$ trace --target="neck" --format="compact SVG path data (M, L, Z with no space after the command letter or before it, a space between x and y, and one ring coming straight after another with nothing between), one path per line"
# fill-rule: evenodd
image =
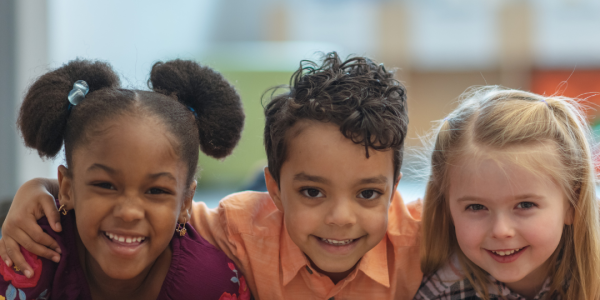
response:
M77 243L80 262L85 274L90 290L93 299L109 299L113 300L122 299L154 299L158 297L164 280L168 272L170 265L172 254L170 246L162 253L159 256L154 263L149 266L136 276L127 280L119 279L115 279L107 276L98 263L88 252L78 236L77 237Z

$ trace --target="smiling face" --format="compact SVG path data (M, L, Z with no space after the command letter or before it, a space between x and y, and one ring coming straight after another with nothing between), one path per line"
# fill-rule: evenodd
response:
M188 210L191 203L190 187L186 186L187 166L179 158L173 146L175 142L156 119L127 116L107 123L89 142L75 149L73 155L73 165L69 171L61 167L59 176L61 201L74 210L79 236L89 255L92 270L113 279L132 279L148 270L159 256L169 251L169 245L177 222L189 220Z
M340 133L338 125L313 121L300 121L288 133L287 147L288 151L286 160L281 167L279 186L267 173L267 187L278 208L284 212L284 221L291 239L306 255L316 269L331 277L351 271L364 254L377 245L383 238L387 229L387 215L392 195L396 185L393 179L394 172L392 151L376 151L371 148L367 159L364 146L355 144Z
M518 154L514 160L484 158L480 159L464 159L450 168L448 197L450 210L460 248L467 258L513 290L525 294L524 289L534 287L540 288L546 278L551 256L559 245L564 225L570 223L570 206L560 186L546 174L535 174L523 167L516 165L511 161L526 161L525 155L538 155L550 165L557 158L544 152L534 154Z

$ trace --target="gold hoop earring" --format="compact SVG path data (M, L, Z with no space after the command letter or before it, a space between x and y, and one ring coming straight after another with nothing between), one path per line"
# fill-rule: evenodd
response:
M67 211L68 212L65 207L65 204L62 204L59 208L59 210L58 208L59 212L63 214L63 215L67 215Z
M176 227L175 231L179 233L180 236L185 236L187 231L187 229L185 227L186 222L185 219L183 223L178 223Z

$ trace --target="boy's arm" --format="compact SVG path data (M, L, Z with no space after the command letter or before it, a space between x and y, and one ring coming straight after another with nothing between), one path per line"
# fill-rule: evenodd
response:
M226 219L222 214L224 214L222 206L215 209L209 209L204 202L194 202L192 208L192 215L190 223L203 238L211 244L224 252L239 267L243 269L243 265L236 255L237 250L236 243L229 237Z
M11 266L14 263L28 278L34 275L33 269L25 260L20 250L19 245L23 246L27 250L39 256L58 262L60 258L61 249L54 239L44 232L41 227L37 224L37 220L46 215L54 231L61 231L60 219L58 210L54 200L58 192L58 185L57 181L52 179L36 178L29 181L22 185L17 192L2 227L2 238L0 244L0 256L7 266Z
M245 241L237 231L235 227L248 225L236 217L234 221L229 219L228 211L236 206L235 210L241 210L234 202L252 203L251 199L246 199L243 193L241 196L231 195L222 200L216 209L208 209L204 202L200 202L194 203L192 209L192 216L190 222L202 237L215 247L221 250L233 261L244 276L250 290L256 294L256 284L254 274L247 251ZM253 209L246 207L242 209L248 216L252 214Z

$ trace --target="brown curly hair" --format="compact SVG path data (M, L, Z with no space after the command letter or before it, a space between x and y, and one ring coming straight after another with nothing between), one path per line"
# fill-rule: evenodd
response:
M279 183L280 169L286 158L286 134L298 120L313 120L333 123L339 126L341 133L347 138L365 147L367 159L369 155L369 148L376 150L393 149L394 179L398 179L402 162L404 141L407 131L408 119L406 105L406 92L404 86L394 78L393 72L387 71L382 63L378 65L372 60L365 57L352 57L343 62L336 52L325 54L321 65L309 60L301 61L299 69L292 75L289 86L279 86L270 90L271 99L265 107L266 122L264 132L264 142L268 160L268 168L275 181ZM288 88L289 92L273 96L281 88Z
M244 115L240 98L236 91L223 77L220 73L191 61L175 60L164 63L158 62L152 68L148 85L153 91L130 90L120 88L119 79L109 64L97 61L74 60L55 70L41 76L28 90L20 110L18 125L22 133L26 146L36 149L41 157L51 158L55 157L64 143L67 165L71 166L73 150L89 141L97 133L94 129L107 120L124 115L148 115L159 119L178 142L177 149L181 158L188 166L188 185L194 179L198 162L199 148L208 155L218 158L228 156L239 141L244 122ZM85 80L89 86L89 92L83 101L76 106L70 107L67 97L76 80Z

